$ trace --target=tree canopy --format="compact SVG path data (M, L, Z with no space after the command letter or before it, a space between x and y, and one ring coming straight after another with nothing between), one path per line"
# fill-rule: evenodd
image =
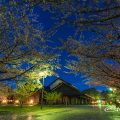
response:
M36 92L42 88L42 84L39 82L41 81L37 82L29 80L28 80L24 82L19 81L19 84L18 82L17 87L14 91L14 95L19 99L20 103L21 107L25 99L31 96Z
M0 27L1 25L0 32L0 81L15 79L18 77L23 76L29 71L36 67L38 68L39 65L39 68L42 62L42 64L49 63L52 67L53 61L55 62L57 58L58 57L54 54L53 53L49 46L49 53L48 50L48 46L47 41L45 38L44 32L40 23L36 20L37 16L33 13L33 9L35 6L24 1L16 1L12 0L7 2L3 1L1 2L0 15Z
M2 27L0 29L0 38L1 42L0 46L1 56L0 60L1 72L0 70L1 76L1 80L5 80L9 78L14 78L18 75L30 70L41 62L44 61L44 62L54 58L56 54L54 54L47 49L46 48L47 45L44 36L47 33L48 36L54 34L56 30L60 28L65 25L71 26L74 31L67 40L63 40L64 46L61 47L66 49L71 56L74 56L78 59L75 61L69 61L67 67L75 72L81 73L87 76L89 80L88 84L96 85L100 85L102 84L120 89L120 50L119 46L120 32L120 1L116 0L90 0L92 1L84 0L29 0L15 1L14 0L7 3L9 4L3 3L0 12L0 23ZM47 32L43 32L38 24L34 23L33 16L31 20L32 9L37 6L43 8L43 10L47 11L51 14L56 22ZM20 68L24 63L28 63L28 68L24 71L20 72ZM39 28L35 27L39 26Z
M67 42L64 41L64 48L67 49L68 53L72 56L74 56L78 58L75 62L70 60L67 67L75 72L81 73L87 76L88 77L86 78L90 80L88 83L94 85L106 85L110 87L110 86L114 88L120 89L120 55L119 57L120 52L119 43L120 43L119 39L120 39L120 2L117 0L99 0L101 1L95 0L90 1L84 0L78 0L74 1L68 0L60 2L62 3L56 4L54 0L52 3L46 1L46 4L44 4L43 8L51 13L56 21L56 26L50 29L58 29L64 25L72 26L74 30L74 34L70 36L67 40Z
M58 99L59 100L61 97L61 93L59 93L56 91L50 92L44 91L45 95L44 93L44 99L50 104L56 103Z

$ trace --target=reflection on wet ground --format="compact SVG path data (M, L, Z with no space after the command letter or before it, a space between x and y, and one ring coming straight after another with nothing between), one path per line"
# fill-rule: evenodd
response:
M69 108L64 108L49 110L32 112L24 113L20 113L16 114L5 111L1 111L0 114L0 120L89 120L87 119L92 120L120 120L120 116L119 112L114 113L116 112L111 113L105 112L104 109L101 109L93 107L69 107L71 108L67 107Z
M7 115L0 115L0 120L34 120L33 116L31 115L22 115L14 114L11 114Z

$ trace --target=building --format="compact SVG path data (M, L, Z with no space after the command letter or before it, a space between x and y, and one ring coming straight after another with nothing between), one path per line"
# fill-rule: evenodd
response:
M43 89L49 92L58 91L56 92L61 93L61 99L56 102L56 104L60 104L71 105L80 105L84 104L85 105L92 104L93 100L94 101L96 100L92 97L86 94L84 94L74 86L71 84L59 78L58 78L46 87ZM27 99L27 102L30 103L31 103L33 100L35 104L36 104L41 102L40 98L41 96L41 92L39 91ZM46 100L44 100L44 104L47 104Z
M56 91L59 93L61 93L61 99L60 99L54 104L58 104L73 105L77 105L88 104L92 104L92 100L93 102L94 100L95 99L90 96L86 94L84 94L74 86L71 84L59 78L58 78L46 87L45 86L44 90L49 92ZM38 91L30 97L24 101L24 104L40 104L41 102L41 90ZM17 99L9 99L10 102L12 100L14 102L18 104L19 103ZM47 104L46 100L44 98L44 104ZM6 99L4 98L3 100L5 101L3 102L7 102L5 100L7 100L8 101L7 97ZM5 97L3 96L2 96L2 98Z
M12 88L9 87L3 84L0 86L0 92L1 90L0 95L0 104L7 104L7 103L11 104L13 102L14 96L10 94L12 92Z
M51 83L48 87L48 90L51 91L56 91L61 93L62 95L61 100L58 101L57 104L66 104L70 105L74 104L72 105L87 104L91 104L94 99L95 98L93 98L90 96L86 94L82 94L76 87L65 81L59 78L57 79Z

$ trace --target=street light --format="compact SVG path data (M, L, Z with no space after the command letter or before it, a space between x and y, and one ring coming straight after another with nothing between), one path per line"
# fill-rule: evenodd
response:
M41 110L43 106L43 101L44 87L44 79L48 76L52 76L52 75L56 76L55 72L54 72L52 67L48 65L43 66L44 69L40 70L42 71L38 73L39 77L42 78L42 83L41 96Z
M33 104L34 102L34 100L32 98L29 102L29 104Z
M111 88L108 89L111 91L113 91L113 89Z
M41 94L41 110L43 107L43 101L44 89L44 77L45 79L48 74L48 71L42 71L44 72L40 72L39 75L40 76L42 77L42 87L41 91L42 89Z
M115 88L109 88L110 91L114 92L118 89Z

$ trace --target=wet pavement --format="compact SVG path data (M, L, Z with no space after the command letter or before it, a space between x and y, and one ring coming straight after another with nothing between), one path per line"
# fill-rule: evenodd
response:
M31 111L26 113L11 113L7 111L0 111L0 120L120 120L120 111L105 112L104 107L98 108L100 107L83 106L71 106L73 107L68 107L52 109L36 111L34 112Z

